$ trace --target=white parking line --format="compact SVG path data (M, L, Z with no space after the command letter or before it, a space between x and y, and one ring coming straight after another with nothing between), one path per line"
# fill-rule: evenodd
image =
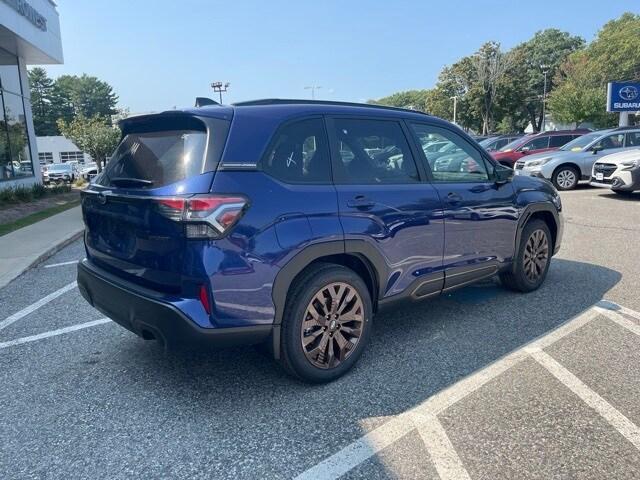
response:
M640 336L640 325L637 324L627 319L621 315L612 310L596 307L601 313L617 324L635 334Z
M442 412L520 362L529 357L526 348L537 350L545 348L593 320L599 313L595 308L591 307L548 334L505 356L479 371L467 377L435 395L408 411L398 415L326 459L300 474L296 479L317 479L327 480L337 478L401 438L415 427L414 417L431 418ZM438 471L442 478L466 478L447 476L464 469L450 441L444 439L438 427L432 425L426 435L427 439L438 439L440 447L427 445L431 458Z
M640 450L640 429L632 422L615 408L549 355L541 350L532 349L530 352L533 358L548 371L575 394L585 403L595 410L612 426L638 449Z
M107 323L111 322L111 320L107 318L100 319L59 329L46 332L32 336L24 337L9 341L0 343L0 349L2 349L47 338L64 334L80 330Z
M449 438L444 428L435 415L424 416L419 414L414 414L414 421L416 422L418 432L424 443L439 475L442 480L470 480L470 477Z
M4 320L0 322L0 331L17 321L33 312L77 286L77 282L74 281L46 296L34 303L8 317Z
M76 264L80 261L78 260L72 260L74 261L70 261L58 263L54 264L44 265L44 268L50 268L68 265L75 264Z

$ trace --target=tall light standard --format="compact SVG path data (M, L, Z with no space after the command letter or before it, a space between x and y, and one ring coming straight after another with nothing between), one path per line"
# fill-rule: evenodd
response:
M540 65L544 76L544 81L542 101L542 118L541 131L544 132L546 125L546 103L547 81L547 75L549 71L549 65Z
M305 86L304 89L307 90L311 90L311 99L314 100L315 98L315 91L322 88L322 86L310 85L312 86Z
M222 104L222 93L227 91L230 85L229 81L225 83L219 81L217 82L212 82L211 86L215 92L219 93L220 104Z
M453 96L449 98L454 101L453 108L453 123L456 124L457 110L457 96Z

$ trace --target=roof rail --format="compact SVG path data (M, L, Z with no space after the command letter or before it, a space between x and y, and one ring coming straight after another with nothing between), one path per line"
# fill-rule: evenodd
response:
M233 103L232 106L249 106L272 105L298 105L305 104L324 105L347 106L380 109L408 112L426 115L430 115L427 113L422 111L405 108L382 105L350 102L319 100L293 99L287 99L272 98L268 99L260 99Z
M616 127L612 130L617 131L623 131L627 130L640 129L640 126L618 126L620 127Z

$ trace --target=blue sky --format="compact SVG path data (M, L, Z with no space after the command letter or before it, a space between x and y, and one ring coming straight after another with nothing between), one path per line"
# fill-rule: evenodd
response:
M362 101L402 90L433 87L441 67L475 51L484 41L495 40L507 49L529 38L540 29L556 27L591 40L605 22L627 11L639 11L638 0L565 0L522 2L499 0L383 1L339 0L294 1L141 0L59 0L65 65L47 67L51 75L88 73L109 82L120 97L120 105L136 113L192 105L196 96L215 96L208 85L215 80L229 81L231 86L224 103L266 97L309 98L310 92L304 86L321 85L317 97L331 100Z

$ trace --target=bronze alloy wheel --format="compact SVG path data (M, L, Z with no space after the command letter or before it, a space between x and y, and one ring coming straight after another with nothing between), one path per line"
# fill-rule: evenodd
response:
M545 271L549 258L549 244L546 233L541 228L533 231L526 243L525 248L523 262L524 272L528 280L535 283Z
M346 360L353 351L361 338L365 312L362 300L354 287L346 283L340 282L335 282L322 287L313 297L306 308L301 330L301 340L304 354L309 362L320 369L330 369L335 367Z

